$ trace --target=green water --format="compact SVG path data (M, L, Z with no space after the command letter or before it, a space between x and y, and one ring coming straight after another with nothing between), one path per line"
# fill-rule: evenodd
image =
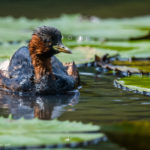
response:
M132 93L133 92L127 92L114 87L113 82L113 81L116 77L104 75L100 75L99 77L91 77L83 76L81 80L85 82L82 89L79 91L81 92L79 104L78 104L74 107L75 111L71 111L70 113L66 113L71 109L66 110L66 112L59 118L63 119L76 120L81 120L84 122L92 122L96 124L100 124L116 122L127 120L150 120L150 108L149 110L150 102L150 97L148 97Z
M74 120L81 121L85 123L91 122L97 125L105 124L109 124L126 120L150 120L150 108L149 110L150 102L150 97L144 96L130 92L124 91L113 86L113 82L116 77L111 75L99 74L101 75L96 75L96 72L94 68L84 68L80 71L88 71L89 73L85 75L81 75L82 87L80 90L80 96L78 92L74 95L50 96L46 96L30 97L26 96L22 97L18 96L14 96L5 94L1 94L0 101L0 115L6 117L10 114L12 114L13 118L16 119L23 117L27 119L31 119L37 117L41 119L45 119L47 120L57 118L60 120ZM121 150L121 148L116 144L107 141L98 144L98 145L88 147L94 149Z

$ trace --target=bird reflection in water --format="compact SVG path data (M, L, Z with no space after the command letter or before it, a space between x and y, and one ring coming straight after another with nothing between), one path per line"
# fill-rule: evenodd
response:
M79 100L79 92L77 91L73 92L71 92L66 94L60 95L54 95L36 96L24 96L10 95L2 93L0 93L0 116L7 117L11 114L14 120L15 119L23 118L27 119L38 118L44 120L48 120L58 118L62 113L66 111L65 108L66 106L71 107L77 104Z

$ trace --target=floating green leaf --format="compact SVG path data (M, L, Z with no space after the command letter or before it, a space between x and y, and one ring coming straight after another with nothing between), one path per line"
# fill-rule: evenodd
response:
M132 76L134 75L131 76L122 78L115 81L116 83L123 86L124 87L126 87L132 90L136 90L140 92L148 92L149 94L150 90L150 83L149 85L150 81L150 77L148 76L134 76L136 75Z
M105 136L102 134L94 131L98 131L100 129L99 126L88 124L83 124L79 122L73 122L65 121L63 122L55 120L49 121L44 121L36 119L30 120L25 120L23 119L15 121L16 120L12 120L1 118L0 119L0 145L3 146L32 146L47 145L60 144L75 143L93 140ZM86 133L89 131L96 132L94 133Z
M133 57L150 57L149 49L150 49L150 40L132 41L105 41L105 39L110 39L114 40L119 39L119 40L135 38L140 38L149 34L148 24L150 24L149 17L143 17L128 19L101 19L97 18L97 21L86 19L79 15L64 15L60 17L52 19L44 19L43 21L35 19L31 20L26 18L21 18L17 19L10 17L0 18L1 23L0 26L0 41L4 42L0 47L0 58L2 59L11 57L14 52L20 47L25 44L23 42L17 45L10 45L5 43L4 41L22 41L31 39L32 30L39 26L45 25L54 26L61 30L63 34L67 35L64 39L64 44L73 49L73 55L67 56L69 55L61 54L57 56L64 62L73 61L79 64L80 63L84 63L89 62L94 60L94 54L101 56L107 53L110 55L118 54L122 57L128 58ZM144 27L144 23L139 23L141 20L147 23ZM90 37L97 38L97 42L91 39L93 38ZM79 36L79 38L72 38L75 36ZM98 40L99 38L103 40Z
M99 49L98 48L82 47L74 47L76 48L72 48L72 53L74 53L70 55L62 53L61 53L55 56L57 57L61 60L60 61L64 63L69 62L75 61L76 64L78 64L90 62L94 60L94 55L96 55L96 54L100 56L102 56L106 53L104 52L110 52L108 53L112 54L114 53L108 50L104 51L99 51ZM3 61L5 60L3 59L8 59L13 55L15 51L21 47L26 45L27 47L27 43L23 43L23 42L19 44L9 44L7 43L0 45L0 60Z
M4 28L0 28L0 42L11 41L25 41L29 39L30 39L31 35L32 35L32 31L28 31L27 29L27 31L22 29L14 29Z
M149 17L138 18L124 19L99 19L98 17L96 21L92 20L86 19L79 15L64 15L58 18L41 20L35 19L31 20L26 18L21 18L17 19L9 17L4 18L0 18L0 41L24 40L28 40L34 28L44 25L53 26L61 30L63 34L68 35L99 38L103 39L114 40L125 40L148 37L147 36L149 35L149 30L148 25L146 26L142 25L144 24L139 24L139 21L143 21L147 23L148 24L150 24Z
M100 57L106 54L113 55L117 55L118 53L121 57L126 58L136 57L139 58L145 58L150 57L149 48L150 50L150 42L149 40L133 41L100 41L94 41L90 40L86 41L85 40L81 41L75 41L64 40L65 45L66 45L71 48L74 49L73 54L74 55L70 56L66 55L66 57L62 57L63 58L62 61L66 59L66 60L73 60L82 63L94 59L93 57L95 54L100 56ZM139 64L137 68L136 66L136 70L141 70L145 72L147 71L148 72L149 68L147 64L150 62L142 62L146 65L145 66L143 69ZM91 59L87 59L86 57L87 55L91 57ZM128 65L128 69L130 67L131 69L131 66ZM79 54L75 56L76 53L78 53ZM57 56L60 58L62 58L61 57ZM80 54L81 51L81 56ZM137 63L139 62L134 62ZM74 60L73 58L74 56ZM133 66L132 68L134 68ZM83 56L85 57L82 57Z
M5 59L3 58L7 59L11 57L17 49L18 49L23 46L28 45L26 43L12 44L5 43L1 45L0 46L0 59Z
M82 47L75 47L77 48L73 48L72 51L72 55L69 55L62 53L56 56L61 60L61 61L65 63L66 62L70 62L74 61L77 64L81 64L90 62L94 61L94 57L95 55L102 56L107 52L110 52L112 54L114 53L108 50L104 51L99 51L99 49L98 48Z
M139 57L150 57L149 48L150 50L150 40L126 41L94 41L90 40L86 41L85 40L81 41L73 41L69 40L71 41L64 41L64 43L68 46L73 48L74 47L80 46L81 47L93 47L99 49L97 50L106 54L107 52L110 55L118 54L122 57L124 58Z

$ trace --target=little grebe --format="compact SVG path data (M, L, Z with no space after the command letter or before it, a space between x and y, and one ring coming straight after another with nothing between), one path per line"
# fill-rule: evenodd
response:
M32 35L32 39L30 41L28 47L22 47L18 50L14 54L11 59L8 67L8 71L7 75L1 71L0 72L0 84L1 90L6 90L14 92L31 92L37 94L57 94L62 93L73 90L74 89L78 86L79 82L79 75L76 67L74 63L69 63L63 66L63 65L54 55L59 53L62 52L67 53L71 53L71 51L63 45L61 40L62 38L60 31L55 28L51 27L44 26L38 28L34 31Z

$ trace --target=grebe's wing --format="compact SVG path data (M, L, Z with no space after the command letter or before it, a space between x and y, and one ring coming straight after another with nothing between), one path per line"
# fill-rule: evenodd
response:
M10 77L15 78L18 76L19 77L23 75L25 75L29 77L29 79L32 75L33 77L33 67L31 61L30 55L29 52L28 47L24 47L26 46L19 48L14 54L11 59L8 67L8 70Z
M20 49L15 52L10 61L8 68L8 72L7 76L2 72L4 71L0 71L0 87L2 90L7 89L13 91L26 91L31 89L29 88L33 88L32 82L33 78L33 67L31 63L31 60L28 49L27 47L21 47Z

